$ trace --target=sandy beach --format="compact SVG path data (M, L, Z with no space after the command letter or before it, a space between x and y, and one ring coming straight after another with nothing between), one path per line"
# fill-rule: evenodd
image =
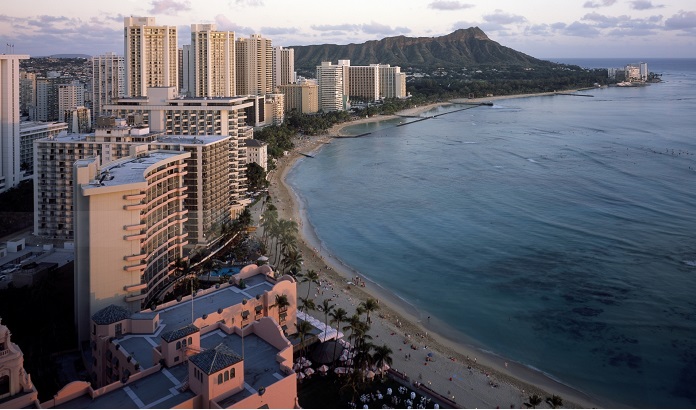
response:
M533 393L545 399L553 394L563 397L563 407L570 408L606 407L610 405L553 380L542 373L506 359L477 349L465 343L453 332L448 332L447 326L430 317L422 317L415 308L343 264L322 248L307 219L299 198L285 183L286 174L303 154L320 154L321 147L336 137L344 135L342 131L345 127L361 123L386 120L399 117L395 116L378 116L336 125L325 135L296 139L293 151L278 161L276 170L271 172L269 192L278 210L279 218L296 220L300 226L299 248L303 255L305 271L311 269L320 273L321 287L312 286L311 294L318 305L324 299L331 299L331 303L346 310L349 316L353 314L357 305L369 297L377 299L381 308L374 313L370 332L376 345L387 344L393 351L393 368L437 392L454 400L459 408L527 408L524 404ZM553 94L553 93L490 97L473 100L454 100L453 103L475 103L503 99ZM402 111L398 115L413 116L439 106L452 104L448 102L424 106ZM299 284L298 295L307 295L307 284ZM356 277L365 283L364 287L354 285ZM309 313L323 321L321 311ZM544 402L537 408L550 408L549 404ZM432 352L432 361L426 361L427 354Z

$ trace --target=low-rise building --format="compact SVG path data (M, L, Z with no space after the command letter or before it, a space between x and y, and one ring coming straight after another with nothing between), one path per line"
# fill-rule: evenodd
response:
M74 382L66 386L47 402L41 403L42 408L126 407L189 408L292 408L297 406L297 379L293 369L293 346L285 335L296 332L296 282L290 275L275 279L269 266L249 265L233 276L231 282L135 314L121 307L110 305L92 314L90 331L91 373L95 388L87 382ZM288 306L277 303L283 296L289 302Z

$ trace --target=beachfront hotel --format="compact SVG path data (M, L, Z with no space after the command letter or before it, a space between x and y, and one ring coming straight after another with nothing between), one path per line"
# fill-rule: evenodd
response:
M149 87L174 87L178 90L178 67L177 28L173 26L157 26L155 17L124 17L124 43L125 79L126 83L125 94L134 97L147 95Z
M22 121L20 124L20 140L21 152L20 156L21 166L24 174L24 178L32 178L34 171L34 141L45 138L50 138L68 130L68 124L64 123L54 122Z
M29 59L28 55L1 54L0 59L0 193L18 185L24 177L21 168L20 135L20 94L19 59Z
M170 135L230 135L230 189L234 213L240 213L246 203L244 198L246 191L245 164L246 150L242 141L249 136L251 131L246 124L247 110L254 108L254 100L244 96L232 97L178 97L176 87L157 87L148 89L148 95L143 97L126 97L118 99L111 105L107 105L105 109L117 118L125 118L131 115L142 116L143 121L154 132L160 132Z
M134 312L148 306L169 283L174 261L183 257L183 248L188 244L184 227L188 213L184 207L186 166L185 159L191 156L189 152L169 151L148 151L147 145L133 146L131 156L102 166L98 156L75 161L73 176L75 212L75 294L75 313L79 341L89 340L89 318L99 310L113 304Z
M319 109L327 112L344 110L348 109L348 68L350 64L349 60L339 60L338 65L334 65L330 62L322 62L321 65L316 67L318 91L318 99Z
M280 92L284 94L284 106L285 112L290 112L294 110L300 113L307 114L311 114L315 113L319 110L318 97L318 85L314 82L304 80L299 83L287 84L279 86Z
M0 408L247 408L297 408L297 378L293 368L293 345L285 335L296 333L296 281L287 275L276 279L269 266L248 265L236 274L230 282L145 310L134 313L116 305L109 305L91 315L89 325L88 369L91 381L75 381L66 385L49 400L40 403L29 375L23 370L21 349L9 341L9 331L0 324L0 389L9 384L8 393L0 396ZM276 306L278 296L286 296L291 305L283 307Z
M230 182L231 170L229 157L230 153L230 136L166 136L162 135L149 145L154 149L190 152L190 157L185 160L187 173L184 177L184 184L188 189L184 204L188 214L188 219L185 225L189 243L208 246L219 237L220 229L231 221L231 205Z

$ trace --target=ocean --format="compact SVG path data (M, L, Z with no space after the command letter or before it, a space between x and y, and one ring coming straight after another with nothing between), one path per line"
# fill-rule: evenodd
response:
M288 175L288 181L300 198L323 249L414 307L421 315L446 324L450 336L542 372L585 393L631 407L696 407L696 112L696 59L557 60L586 67L615 67L646 60L650 70L662 74L663 83L642 87L597 89L580 92L588 96L555 96L497 100L492 107L445 106L421 115L447 114L402 126L407 118L355 126L347 131L372 134L358 138L335 139L310 158L301 159Z

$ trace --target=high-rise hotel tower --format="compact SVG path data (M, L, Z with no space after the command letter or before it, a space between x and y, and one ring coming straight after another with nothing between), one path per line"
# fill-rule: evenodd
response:
M148 87L174 87L178 90L178 69L177 28L173 26L157 26L154 17L124 17L124 35L126 94L132 97L146 96Z

